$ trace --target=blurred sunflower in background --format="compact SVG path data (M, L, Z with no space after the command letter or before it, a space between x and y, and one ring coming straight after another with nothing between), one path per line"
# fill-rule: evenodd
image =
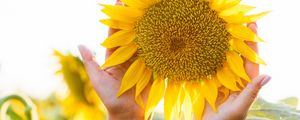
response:
M26 120L38 120L36 119L45 120L67 120L83 120L106 119L106 109L94 90L86 73L82 62L79 58L71 54L63 54L55 50L54 55L58 58L61 68L56 72L58 75L62 75L68 91L61 91L63 90L54 91L50 96L45 99L39 99L27 97L26 95L13 94L8 96L0 97L0 119L7 120ZM67 94L62 93L67 92Z
M102 11L111 18L99 20L104 24L112 28L120 30L105 40L102 44L105 48L118 48L106 61L101 68L116 66L129 60L134 61L123 77L121 86L117 96L119 96L134 86L136 90L135 99L140 106L146 110L144 119L148 119L152 111L161 99L164 97L164 113L167 120L174 116L178 118L182 113L186 119L191 118L193 111L197 119L201 119L205 104L205 100L216 111L216 99L222 92L225 96L224 101L231 91L239 91L244 87L243 80L250 82L251 81L245 71L242 56L253 63L262 64L266 64L244 41L259 42L264 41L244 25L245 23L254 22L269 13L267 12L251 15L245 14L256 7L240 4L241 0L121 0L126 6L114 5L103 5ZM142 91L149 82L153 82L147 103L143 103L140 95Z
M66 84L68 88L69 92L68 96L60 102L62 109L63 115L67 118L74 120L82 120L105 119L106 115L105 108L100 99L97 95L92 86L86 72L85 71L82 61L77 57L76 57L71 54L64 55L58 51L54 51L54 55L58 57L60 62L61 68L57 73L63 75Z

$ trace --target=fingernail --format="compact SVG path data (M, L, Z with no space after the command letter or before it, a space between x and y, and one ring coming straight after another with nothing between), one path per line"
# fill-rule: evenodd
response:
M80 49L83 45L78 45L77 47Z
M123 3L121 1L117 0L115 4L116 5L123 5Z
M257 28L257 24L255 22L251 22L253 23L248 24L248 27L252 27Z
M271 79L271 77L270 76L266 76L261 82L261 84L260 82L261 86L263 86L267 84Z
M78 45L77 47L79 51L80 52L81 52L82 46L83 45Z

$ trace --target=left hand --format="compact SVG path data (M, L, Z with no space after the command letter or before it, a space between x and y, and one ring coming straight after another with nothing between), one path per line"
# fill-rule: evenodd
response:
M135 101L135 89L132 88L123 94L117 98L117 93L119 90L121 83L123 77L128 68L132 63L128 61L122 64L115 66L103 69L101 69L91 53L87 48L83 46L79 46L79 48L85 67L90 79L93 86L98 95L101 99L108 111L108 116L110 120L144 120L144 111ZM150 85L147 85L141 94L144 103L146 103L148 92L150 88ZM114 52L116 48L106 49L106 59ZM109 31L109 36L118 31L118 30L110 28ZM115 5L122 5L122 3L118 0L117 0Z

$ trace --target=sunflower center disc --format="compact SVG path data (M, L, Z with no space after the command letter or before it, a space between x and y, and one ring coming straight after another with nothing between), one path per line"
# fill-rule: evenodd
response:
M225 52L228 50L229 46L228 40L230 36L226 29L226 23L223 19L219 18L217 12L211 9L208 2L201 0L162 0L162 1L148 8L145 14L137 23L135 27L136 37L134 40L138 47L138 56L145 61L145 64L156 73L160 76L174 80L199 80L208 78L216 74L218 68L221 68L223 63L226 59Z

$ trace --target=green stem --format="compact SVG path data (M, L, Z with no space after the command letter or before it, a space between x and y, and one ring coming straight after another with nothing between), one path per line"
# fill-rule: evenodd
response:
M18 95L10 95L5 97L1 99L0 100L0 110L2 109L2 105L4 105L4 103L9 102L7 101L12 100L14 99L19 101L25 106L25 110L24 110L26 118L28 119L26 120L31 120L32 118L31 113L32 109L31 105L28 104L24 98Z

